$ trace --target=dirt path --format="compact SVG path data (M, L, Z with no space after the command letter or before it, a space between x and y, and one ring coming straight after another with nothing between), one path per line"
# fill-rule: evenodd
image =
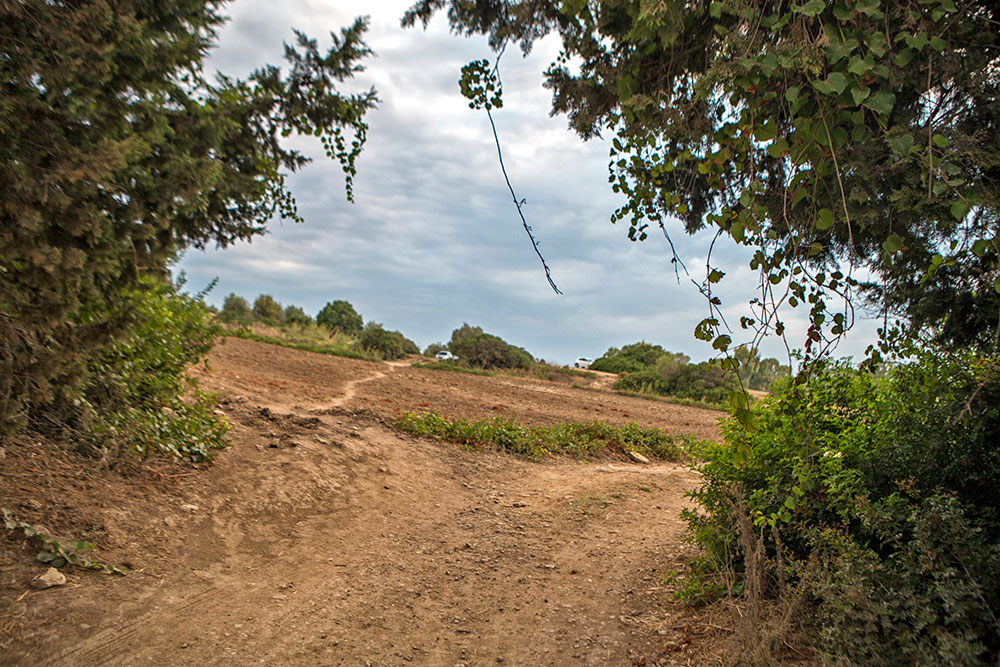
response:
M136 559L137 570L124 579L74 572L67 587L34 592L5 572L2 598L15 622L0 663L24 665L250 665L633 665L686 663L698 655L662 588L663 573L680 565L684 527L678 515L696 479L686 468L675 464L636 465L621 461L532 463L497 453L464 451L449 445L400 435L386 423L386 405L431 403L442 412L495 414L500 400L536 408L532 418L543 419L542 391L524 391L532 381L492 377L489 391L433 403L470 380L453 374L327 357L231 340L214 353L202 384L221 393L235 444L213 468L187 480L173 496L136 494L132 507L102 510L122 536L120 551ZM630 415L664 404L557 387L550 420L602 412ZM714 413L660 410L659 421L700 419L694 431L714 429Z

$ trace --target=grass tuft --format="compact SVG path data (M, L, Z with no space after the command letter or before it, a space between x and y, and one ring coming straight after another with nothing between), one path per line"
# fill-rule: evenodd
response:
M582 459L598 455L626 456L633 451L651 458L670 461L686 460L686 452L695 446L694 439L689 436L675 436L656 428L643 428L634 422L620 426L597 421L587 423L567 422L544 426L526 426L508 418L499 417L471 422L460 419L450 420L434 412L416 413L407 411L395 422L398 429L417 437L432 437L474 448L493 447L535 459L550 455L567 455Z

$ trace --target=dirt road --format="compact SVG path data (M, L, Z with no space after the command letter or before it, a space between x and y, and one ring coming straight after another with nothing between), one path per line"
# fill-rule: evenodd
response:
M202 385L222 396L220 407L231 421L233 447L219 456L213 468L192 473L175 467L138 466L108 471L66 454L45 454L36 443L18 441L5 446L6 460L15 464L0 486L0 501L30 520L50 521L55 530L94 541L104 561L130 561L135 569L127 578L71 571L68 586L35 591L27 583L40 572L22 538L0 540L0 663L24 665L407 665L644 665L698 662L699 648L690 631L690 613L668 601L662 576L682 562L684 526L678 516L696 479L684 466L663 463L644 466L616 460L527 462L501 453L464 451L451 445L399 435L388 422L403 409L432 409L453 418L509 414L529 423L600 418L713 437L717 413L523 378L475 376L335 358L229 338L199 372Z

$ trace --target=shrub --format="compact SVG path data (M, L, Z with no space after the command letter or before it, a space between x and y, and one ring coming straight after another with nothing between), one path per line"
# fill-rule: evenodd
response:
M337 300L326 304L316 316L316 322L326 327L332 331L337 331L355 337L361 335L363 327L363 319L349 302L342 300Z
M626 375L613 384L614 389L682 398L714 404L723 404L738 386L735 376L716 365L708 362L693 365L689 364L680 365L672 355L664 355L655 369L648 369Z
M737 499L759 526L774 527L762 533L768 556L767 572L774 582L786 575L796 575L815 611L809 617L823 649L834 660L874 664L969 664L995 661L1000 653L1000 627L994 610L1000 606L1000 454L1000 361L969 356L939 358L927 353L912 363L890 368L880 378L839 363L821 367L804 383L781 382L773 395L754 408L756 429L731 420L724 427L725 443L705 449L701 486L693 495L705 511L686 514L696 540L714 558L739 569L740 548L735 537L740 518L732 500Z
M534 363L533 358L526 350L512 346L496 336L484 333L464 335L450 344L450 351L454 353L462 363L486 369L504 368L511 369L519 368L524 369L530 368Z
M393 360L408 354L419 354L419 349L414 342L406 338L399 331L387 331L379 323L371 322L366 325L357 342L357 346L364 351L377 353L384 359Z
M214 405L213 397L198 391L196 382L185 374L186 369L208 353L221 330L208 319L208 310L200 296L183 295L172 285L145 278L127 297L133 302L134 319L125 336L88 364L88 380L76 419L69 419L83 429L83 447L114 455L127 451L144 457L159 453L194 461L210 459L214 450L227 446L225 435L228 425L210 412Z
M235 324L242 324L248 322L252 316L252 312L247 300L231 292L225 299L221 310L219 316L220 321Z
M284 316L284 310L281 306L271 295L265 294L261 294L256 299L253 306L253 315L256 320L273 325L278 325L282 323Z
M660 346L647 343L643 341L631 345L627 345L620 349L616 348L609 348L606 353L591 365L591 370L614 373L632 373L651 369L655 366L659 358L665 355L671 354ZM684 355L673 355L682 359L685 364L689 359Z
M294 305L288 305L284 311L283 320L286 325L295 325L303 327L307 327L314 322L313 318L306 314L302 308Z

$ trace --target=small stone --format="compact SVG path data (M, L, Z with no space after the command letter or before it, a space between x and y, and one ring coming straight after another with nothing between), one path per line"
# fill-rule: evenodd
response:
M213 414L217 416L223 417L227 414L222 410L217 408L217 409L213 410Z
M526 503L519 501L512 503L512 507L519 508L521 508L526 507Z
M629 455L632 460L642 464L649 464L650 460L646 457L639 453L635 451L630 451Z
M198 512L200 508L196 505L192 504L181 504L180 509L184 511L193 513Z
M32 510L39 511L44 507L41 503L36 500L30 498L21 501L19 506Z
M173 528L177 527L178 523L177 519L172 516L167 516L163 518L163 523L167 526Z
M32 586L39 589L45 589L57 586L61 586L66 584L67 580L65 576L55 568L50 567L41 575L32 580Z

